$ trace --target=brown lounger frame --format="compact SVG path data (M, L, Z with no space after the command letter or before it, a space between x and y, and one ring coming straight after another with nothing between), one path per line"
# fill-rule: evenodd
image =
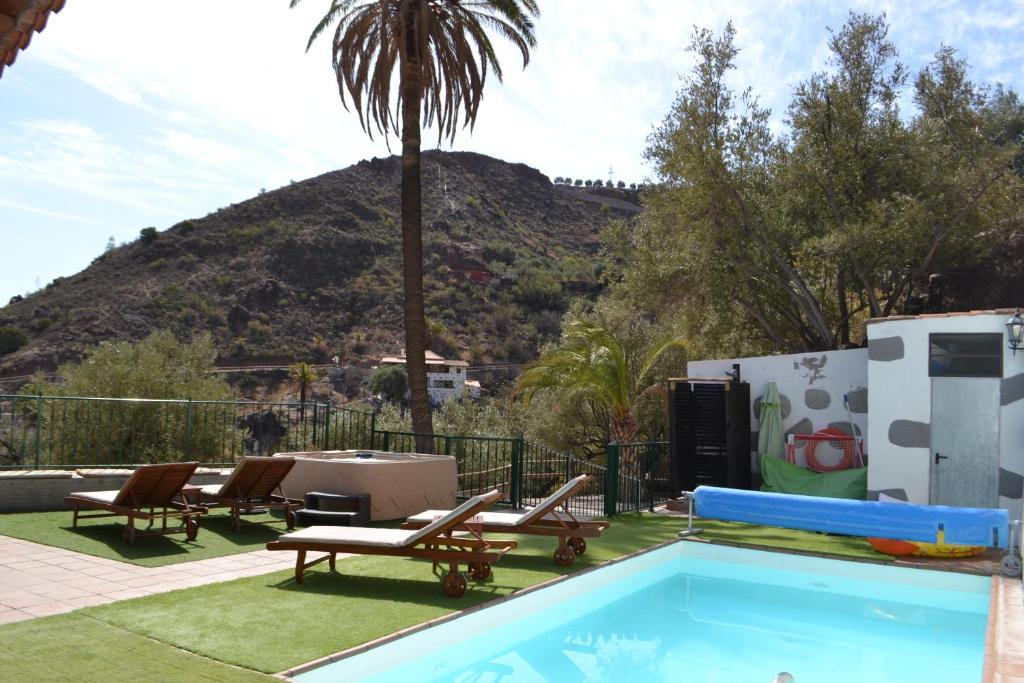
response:
M593 478L586 474L578 483L566 492L556 497L544 501L537 507L544 507L533 520L521 526L497 525L484 523L474 524L473 527L484 533L509 533L558 537L559 544L553 555L555 563L566 568L574 563L577 556L585 553L587 546L585 538L598 538L611 524L606 521L579 521L569 510L568 501L582 490ZM407 521L400 526L404 529L417 529L426 526L429 522ZM545 519L545 515L555 513L555 518Z
M296 462L292 457L262 457L252 456L243 458L225 483L228 487L226 495L213 495L201 492L201 503L206 504L212 503L231 508L231 529L237 533L241 526L240 516L243 511L247 512L258 509L284 510L287 530L295 527L295 511L305 506L303 500L285 497L281 484ZM276 519L259 523L268 524L277 523ZM223 485L220 492L224 492Z
M126 516L127 521L123 531L124 540L131 545L137 537L180 533L184 533L190 542L198 535L198 517L208 512L207 508L189 503L180 490L189 480L198 466L198 462L180 463L152 464L139 466L130 476L112 502L108 503L72 494L65 498L65 504L73 507L73 527L77 527L78 519ZM149 523L146 529L136 529L134 520L143 520ZM105 510L96 514L81 514L81 508ZM179 519L181 524L168 528L168 519ZM153 523L159 519L162 523L159 528L153 529Z
M459 571L459 564L467 564L470 577L480 582L491 576L491 563L498 561L509 551L517 547L517 541L484 539L479 533L479 525L467 524L467 520L493 504L501 497L497 490L481 496L479 502L448 523L438 528L436 532L409 545L399 547L333 543L314 543L284 538L267 544L267 550L296 550L295 581L302 584L305 569L327 560L332 571L336 570L336 555L340 553L418 558L432 560L434 573L440 576L445 594L451 597L461 597L467 589L467 581L465 575ZM324 552L326 556L306 563L306 552ZM451 534L456 531L468 531L472 537L456 537ZM438 566L446 562L449 570L442 576L438 571Z

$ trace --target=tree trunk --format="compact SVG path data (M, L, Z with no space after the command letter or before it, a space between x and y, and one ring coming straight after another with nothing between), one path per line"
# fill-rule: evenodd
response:
M416 447L419 452L429 453L433 448L431 407L428 394L425 359L426 339L423 281L420 126L420 107L422 99L422 88L419 83L419 64L407 55L402 66L401 79L402 109L401 207L404 302L405 353L410 395L410 406L413 431L417 434Z
M840 267L837 277L837 286L838 314L840 326L838 332L838 347L843 348L849 347L850 342L850 336L849 311L847 298L846 275L844 268Z

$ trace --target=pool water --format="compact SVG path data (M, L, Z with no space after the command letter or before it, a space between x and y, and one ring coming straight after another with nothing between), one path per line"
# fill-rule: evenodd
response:
M630 681L688 683L769 683L778 672L789 671L797 683L819 682L836 683L980 682L991 581L987 578L687 543L677 543L452 621L296 677L304 683L361 680L383 683L394 681L521 682Z

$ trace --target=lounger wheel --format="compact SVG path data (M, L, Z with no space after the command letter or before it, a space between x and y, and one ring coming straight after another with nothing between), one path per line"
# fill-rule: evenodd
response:
M445 575L442 582L444 592L447 596L455 598L461 597L466 592L468 584L465 575L460 572L452 571Z
M126 543L131 544L134 542L136 535L136 531L134 527L126 525L123 529L122 533L123 539Z
M1022 562L1020 554L1013 552L1005 552L1002 557L1000 562L1002 572L1005 576L1013 578L1022 576Z
M290 509L287 509L285 514L286 528L290 530L294 529L296 521L296 516L294 511Z
M576 554L573 549L573 548L568 545L561 545L554 552L553 557L556 565L563 567L568 567L572 566L576 558Z
M186 537L188 541L194 541L197 537L199 529L198 521L189 517L185 522Z
M473 562L469 564L469 571L470 577L475 581L483 581L490 577L492 572L490 562Z
M582 555L586 552L587 546L586 541L581 537L573 537L568 540L568 545L574 552L576 556Z

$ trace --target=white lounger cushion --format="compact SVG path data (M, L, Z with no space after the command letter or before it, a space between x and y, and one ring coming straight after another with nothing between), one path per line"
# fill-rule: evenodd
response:
M284 542L322 543L327 544L390 547L396 548L411 545L410 539L419 533L416 531L367 527L313 526L302 530L281 536L278 540Z
M71 496L95 501L107 504L113 504L120 492L119 490L115 490L111 491L100 491L74 492L70 494Z
M574 487L578 485L581 480L585 479L587 475L583 474L570 480L553 494L530 510L524 514L520 522L521 525L529 524L533 521L542 517L547 513L551 511L549 507L550 502L566 494Z
M554 512L550 506L552 502L568 492L588 475L584 474L570 480L556 491L531 509L523 513L499 512L483 512L478 514L475 522L500 526L518 527L528 525L537 519L544 518L555 519ZM433 521L439 515L449 515L448 511L440 510L429 510L409 518L408 521L417 522ZM569 518L563 516L563 520Z
M216 497L220 496L221 489L227 484L213 484L201 485L201 493L204 495Z
M342 544L387 547L403 547L412 546L422 539L436 535L437 531L452 520L465 516L470 510L481 502L482 496L475 496L441 518L418 530L387 529L368 527L348 527L314 526L280 537L278 541L289 542L295 541L309 543Z
M521 513L513 512L481 512L467 520L466 524L482 524L497 527L506 527L511 530L522 525L522 521L530 511ZM446 510L428 510L409 517L407 521L417 523L429 523L450 513ZM545 520L554 520L558 518L555 513L544 515ZM567 516L561 514L561 519L570 520Z

